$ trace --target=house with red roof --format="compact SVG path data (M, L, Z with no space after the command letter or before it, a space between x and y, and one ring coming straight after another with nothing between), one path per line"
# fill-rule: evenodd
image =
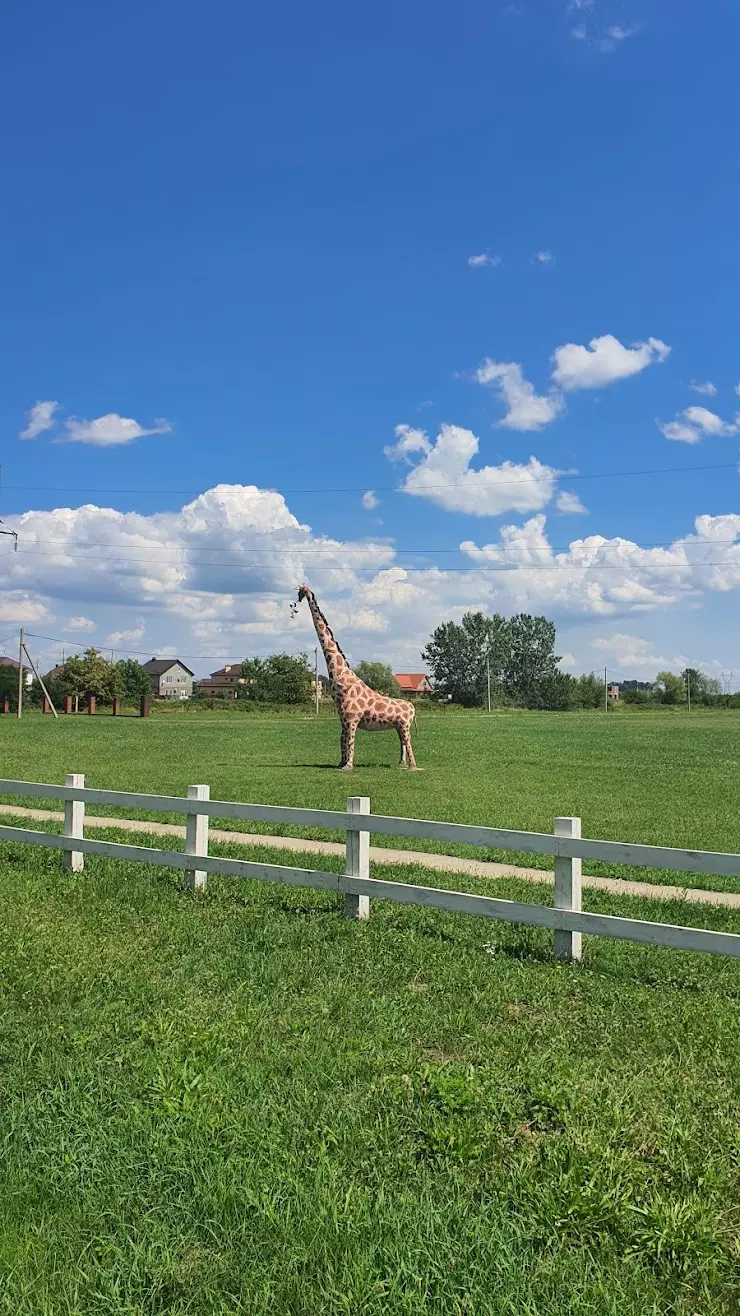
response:
M424 673L394 673L394 678L404 695L413 699L428 696L434 693L434 687L428 676Z

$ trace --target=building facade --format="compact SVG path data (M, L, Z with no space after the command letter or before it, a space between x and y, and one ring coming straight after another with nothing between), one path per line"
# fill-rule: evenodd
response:
M183 700L191 697L193 693L193 673L184 663L176 659L161 659L153 658L143 665L143 669L149 676L152 683L152 691L155 697L172 700Z
M233 698L237 697L239 687L246 683L241 675L241 663L226 665L197 682L200 694Z
M414 699L432 695L434 691L434 687L428 676L423 673L394 673L394 678L404 695L408 698Z

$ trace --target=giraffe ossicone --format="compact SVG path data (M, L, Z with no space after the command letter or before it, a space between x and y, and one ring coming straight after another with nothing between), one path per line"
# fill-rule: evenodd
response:
M372 689L354 673L337 642L311 589L305 584L298 589L298 603L307 600L318 639L325 657L333 697L341 722L341 770L352 770L354 763L355 738L357 730L395 730L399 736L402 765L415 769L416 765L410 734L416 710L410 702L383 695Z

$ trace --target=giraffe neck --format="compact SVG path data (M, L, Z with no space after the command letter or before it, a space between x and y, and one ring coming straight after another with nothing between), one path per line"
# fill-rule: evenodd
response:
M330 629L315 599L311 596L308 600L317 636L324 654L330 679L338 686L343 686L352 682L355 678Z

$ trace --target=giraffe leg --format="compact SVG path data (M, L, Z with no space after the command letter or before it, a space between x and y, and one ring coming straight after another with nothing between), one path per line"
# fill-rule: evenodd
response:
M410 737L410 727L404 726L400 733L402 738L403 754L402 760L407 767L413 770L416 769L416 764Z
M341 770L346 771L353 771L354 761L355 736L358 724L354 722L343 724L342 749L342 757Z
M399 726L397 729L398 731L400 746L400 766L405 767L407 766L407 751L404 737L403 728Z

